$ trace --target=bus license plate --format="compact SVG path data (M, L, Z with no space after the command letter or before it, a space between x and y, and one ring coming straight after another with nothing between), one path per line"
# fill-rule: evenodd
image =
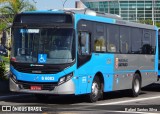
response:
M30 89L33 90L42 90L42 87L40 86L30 86Z

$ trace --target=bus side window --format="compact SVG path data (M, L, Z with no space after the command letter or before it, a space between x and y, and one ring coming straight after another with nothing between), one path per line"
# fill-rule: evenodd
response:
M125 54L130 53L131 50L130 45L130 34L129 36L130 32L130 28L129 27L121 26L120 29L120 50L122 54Z
M94 50L97 52L101 52L99 51L103 52L106 52L106 49L105 40L103 36L101 36L95 40L94 45Z
M81 32L78 34L79 44L79 54L83 55L87 55L90 54L90 37L89 33L85 32Z
M119 36L120 38L119 34L120 30L119 32L119 26L117 25L108 25L106 26L107 30L106 29L107 33L107 39L106 37L107 43L107 52L112 52L110 53L114 52L112 53L116 52L119 52L120 51L119 46Z

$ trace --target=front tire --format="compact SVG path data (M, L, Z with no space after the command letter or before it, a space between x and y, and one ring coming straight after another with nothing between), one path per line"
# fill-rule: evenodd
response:
M139 94L141 90L141 82L140 75L136 73L133 78L132 84L132 88L131 93L132 97L138 97Z
M100 79L96 76L93 81L91 89L91 93L87 96L89 96L89 101L91 102L95 102L100 98L101 94L101 89L100 85L101 87Z

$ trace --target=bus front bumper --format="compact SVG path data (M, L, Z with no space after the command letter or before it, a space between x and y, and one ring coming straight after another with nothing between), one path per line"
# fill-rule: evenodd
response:
M50 90L37 90L25 89L21 87L21 84L15 82L15 80L14 82L12 78L9 79L10 85L9 84L10 88L10 91L17 92L29 93L42 94L51 94L60 95L75 94L75 86L72 80L71 78L69 81L68 81L60 85L55 86L54 89Z

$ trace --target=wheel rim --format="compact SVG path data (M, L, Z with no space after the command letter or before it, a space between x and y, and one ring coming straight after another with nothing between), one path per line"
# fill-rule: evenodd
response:
M134 85L134 89L137 94L139 92L140 84L138 79L136 79Z
M92 85L92 93L93 97L96 97L98 94L98 90L99 88L97 83L95 81Z

